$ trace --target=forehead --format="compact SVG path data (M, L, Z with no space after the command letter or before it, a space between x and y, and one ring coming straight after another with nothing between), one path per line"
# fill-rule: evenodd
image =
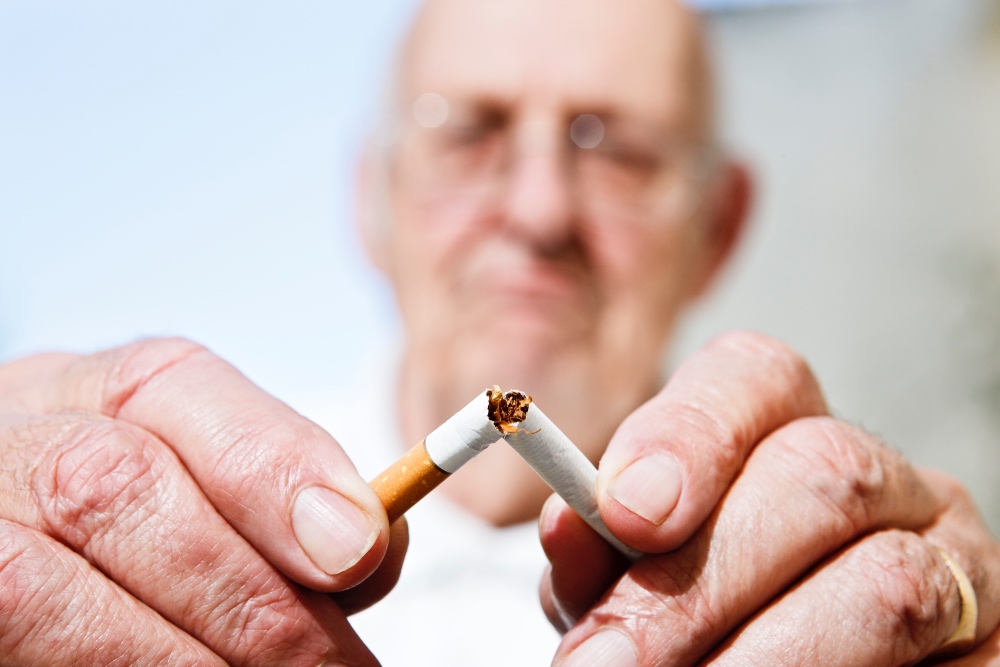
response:
M669 0L432 0L419 16L405 54L403 85L406 96L435 91L447 97L484 98L522 106L549 106L567 112L597 109L632 115L674 126L684 125L701 110L695 100L700 74L697 64L697 28L691 15Z

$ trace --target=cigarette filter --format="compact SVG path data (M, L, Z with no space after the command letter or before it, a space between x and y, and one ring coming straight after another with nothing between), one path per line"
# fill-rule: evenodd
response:
M480 395L434 431L373 480L370 484L385 506L390 523L394 522L417 502L435 488L451 474L491 444L500 439L501 435L487 416L488 408L488 397Z

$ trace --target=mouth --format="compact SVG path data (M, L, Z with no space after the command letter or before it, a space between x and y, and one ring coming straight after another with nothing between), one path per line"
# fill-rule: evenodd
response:
M498 271L487 283L483 291L486 296L511 301L542 302L570 302L579 296L580 285L563 272L547 269L516 270Z
M596 301L585 277L561 267L538 264L526 267L497 268L479 275L470 281L468 297L478 306L484 307L492 314L510 324L526 324L531 321L554 323L564 327L571 324L576 320L586 320L595 306Z

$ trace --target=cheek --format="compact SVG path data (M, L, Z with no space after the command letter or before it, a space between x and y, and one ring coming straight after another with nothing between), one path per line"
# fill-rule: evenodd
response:
M469 259L477 242L483 235L484 222L478 218L474 209L461 203L428 201L408 202L404 201L393 210L394 227L392 234L392 276L404 312L411 301L419 301L422 308L452 307L451 301L456 286L460 285Z
M588 239L589 252L594 266L601 277L602 286L609 300L619 299L631 301L655 302L648 306L662 308L689 289L692 266L691 249L684 229L679 226L660 230L629 231L630 233L607 233L595 235Z

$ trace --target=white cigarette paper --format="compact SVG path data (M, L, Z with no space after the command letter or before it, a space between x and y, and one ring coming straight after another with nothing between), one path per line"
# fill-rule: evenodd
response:
M481 393L466 406L425 438L425 445L429 456L436 466L447 473L453 473L490 445L500 440L502 436L487 417L488 405L488 397Z
M578 447L537 407L533 402L527 410L526 418L517 425L523 430L505 436L505 440L580 517L608 542L631 560L641 557L642 553L624 544L611 533L601 518L597 502L597 470Z

